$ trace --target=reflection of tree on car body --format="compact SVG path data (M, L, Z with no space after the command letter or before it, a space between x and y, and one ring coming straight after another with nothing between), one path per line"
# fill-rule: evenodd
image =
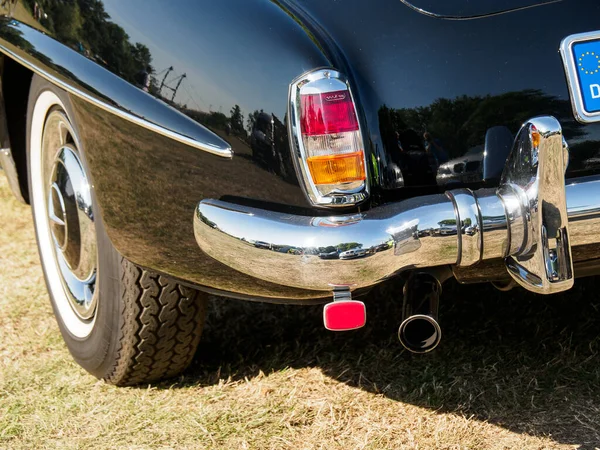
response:
M435 183L430 178L423 180L438 186L452 180L455 174L450 162L458 158L464 157L476 147L483 145L488 131L499 126L509 130L513 135L528 118L544 114L550 114L558 118L563 126L563 132L569 143L584 136L581 124L573 120L571 106L568 99L558 97L537 89L525 89L520 91L508 92L499 95L473 96L464 95L454 98L438 98L427 106L408 108L394 108L383 104L378 111L380 130L384 144L392 157L386 173L392 186L397 184L404 176L404 186L414 186L417 179L411 174L405 173L410 167L398 163L398 158L395 154L407 149L396 131L411 129L422 135L425 150L434 155L439 167ZM572 152L568 170L583 167L584 152ZM489 155L503 153L502 149L491 146ZM397 173L396 164L402 169L402 174ZM472 173L473 162L466 170ZM585 141L587 145L595 148L589 141Z
M271 115L261 111L255 111L252 117L249 117L248 121L251 126L250 143L254 160L258 162L262 166L272 171L276 165L276 154L273 147L273 120Z
M293 164L289 152L283 153L275 150L287 145L287 135L285 126L275 115L266 113L262 110L257 110L248 115L247 125L250 133L250 143L253 159L262 167L289 181L294 180L294 173Z
M108 69L129 81L137 85L135 78L140 71L147 70L150 74L155 70L151 67L152 57L147 46L138 42L134 44L129 40L129 36L122 27L112 22L101 1L95 0L76 0L69 2L58 0L24 0L23 4L28 8L35 20L51 35L58 40L67 44L86 56L93 56L95 60L102 61Z
M430 185L435 178L435 170L436 165L434 156L425 150L423 143L414 129L407 129L399 134L399 142L398 147L400 151L397 156L404 179L405 186Z
M425 149L427 153L433 155L436 161L436 167L448 161L448 155L446 151L443 147L440 140L433 137L429 132L424 132L423 136L425 144Z

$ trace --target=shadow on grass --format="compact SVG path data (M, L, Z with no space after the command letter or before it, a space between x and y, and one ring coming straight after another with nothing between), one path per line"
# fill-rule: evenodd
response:
M441 346L433 354L413 355L403 350L396 337L401 307L401 282L392 282L379 286L367 302L369 324L361 330L335 334L322 328L322 306L283 306L214 299L203 339L194 363L183 383L187 385L210 385L222 378L241 379L286 368L317 367L330 377L353 386L400 401L444 412L452 412L496 424L517 432L539 435L550 435L558 442L593 448L600 440L600 300L597 278L578 280L575 289L565 294L545 297L531 294L519 289L506 293L498 292L490 286L460 286L454 282L445 283L440 316L444 336Z

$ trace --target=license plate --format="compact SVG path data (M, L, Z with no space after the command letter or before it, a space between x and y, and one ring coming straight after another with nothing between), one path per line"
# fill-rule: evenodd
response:
M573 109L577 120L583 123L600 122L600 31L573 35L564 39L561 45L561 53L565 67Z

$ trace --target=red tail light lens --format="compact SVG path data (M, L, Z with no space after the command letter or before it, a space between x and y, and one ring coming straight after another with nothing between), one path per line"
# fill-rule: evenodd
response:
M341 73L331 70L318 70L302 77L291 86L289 124L293 144L298 146L297 166L305 183L310 200L317 205L343 206L360 202L366 198L368 189L366 173L366 161L362 136L352 95L346 79Z
M359 130L358 122L356 116L353 103L348 91L336 91L325 93L301 95L301 126L302 134L308 136L312 136L337 133L341 133Z

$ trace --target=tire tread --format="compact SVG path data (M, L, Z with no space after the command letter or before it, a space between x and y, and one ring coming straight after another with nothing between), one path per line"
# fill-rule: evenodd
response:
M192 360L199 342L206 310L206 296L197 290L184 286L169 278L139 267L121 257L121 284L122 288L121 309L121 321L115 362L105 379L109 383L122 386L139 384L176 376L188 367Z

